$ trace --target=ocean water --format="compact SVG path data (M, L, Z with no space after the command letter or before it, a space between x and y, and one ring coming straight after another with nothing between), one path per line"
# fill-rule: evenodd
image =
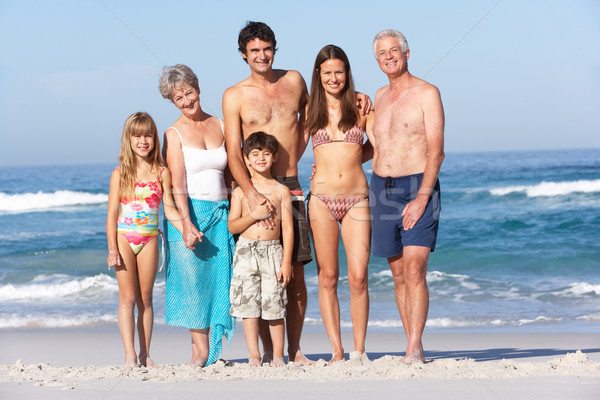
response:
M448 154L441 171L442 209L437 248L430 258L428 276L431 304L426 330L432 332L600 332L600 149L532 152ZM69 328L113 329L117 323L118 288L114 273L106 268L105 218L111 165L78 165L70 166L0 168L0 329ZM371 257L369 268L370 314L369 331L403 331L393 294L393 282L385 259ZM316 266L311 262L305 269L309 300L305 330L323 329L318 304ZM340 243L341 276L339 290L343 329L350 330L349 297L344 250ZM157 277L154 302L157 328L164 328L164 306L165 284L163 271ZM307 192L312 159L305 157L300 163L300 179ZM365 172L370 175L370 164L365 164Z

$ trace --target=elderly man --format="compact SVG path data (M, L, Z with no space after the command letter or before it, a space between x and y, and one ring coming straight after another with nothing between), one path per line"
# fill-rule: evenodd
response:
M444 114L439 92L436 87L410 74L407 67L410 52L404 34L394 30L384 30L376 35L373 44L374 53L380 68L388 76L389 84L377 90L375 101L375 120L369 137L374 147L373 172L370 188L374 255L387 258L395 282L395 297L408 341L406 352L403 362L408 364L425 361L421 340L429 308L429 297L426 279L428 256L435 249L440 208L440 192L438 176L444 156L443 148Z

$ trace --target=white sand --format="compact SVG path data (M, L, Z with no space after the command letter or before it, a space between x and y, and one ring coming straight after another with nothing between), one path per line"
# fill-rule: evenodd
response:
M189 358L189 335L180 329L154 334L151 356L162 367L157 369L138 368L126 373L122 369L123 350L118 332L106 333L48 331L0 333L0 399L44 398L57 399L113 399L139 397L154 399L198 398L201 393L220 398L280 398L284 399L325 398L342 395L346 399L370 398L374 396L460 399L600 399L600 334L425 334L424 343L429 363L409 366L400 363L405 341L400 333L368 333L367 350L371 361L364 365L354 365L349 361L326 365L329 344L324 333L310 332L303 335L303 349L318 365L308 367L292 363L282 368L263 367L254 369L245 363L246 351L241 328L230 346L224 345L223 361L202 369L192 368L185 365ZM351 335L346 333L343 339L349 351L352 343Z

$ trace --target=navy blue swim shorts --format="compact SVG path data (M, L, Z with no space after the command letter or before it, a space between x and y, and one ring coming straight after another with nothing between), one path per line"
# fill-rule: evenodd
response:
M434 251L437 237L438 225L441 208L439 180L437 181L424 213L415 226L409 230L404 230L402 213L405 206L416 198L423 179L423 173L395 178L388 177L384 178L373 173L371 180L369 202L370 206L373 241L372 249L375 256L382 257L393 257L402 253L405 246L421 246L430 248Z

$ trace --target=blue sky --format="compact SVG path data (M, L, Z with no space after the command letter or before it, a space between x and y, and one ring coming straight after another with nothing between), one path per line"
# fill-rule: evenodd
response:
M179 116L178 110L160 95L156 87L161 67L181 63L190 66L199 77L203 109L221 118L222 91L246 77L250 72L237 51L237 35L247 20L264 21L273 28L279 44L274 67L299 70L308 81L317 51L330 42L343 48L349 56L357 88L373 97L377 89L388 82L372 56L372 37L383 28L395 28L405 33L411 48L409 71L439 87L446 111L446 152L525 150L600 147L600 4L595 1L398 1L232 1L44 1L0 0L0 157L0 165L35 165L89 163L117 163L120 132L126 117L136 111L148 111L162 132Z

